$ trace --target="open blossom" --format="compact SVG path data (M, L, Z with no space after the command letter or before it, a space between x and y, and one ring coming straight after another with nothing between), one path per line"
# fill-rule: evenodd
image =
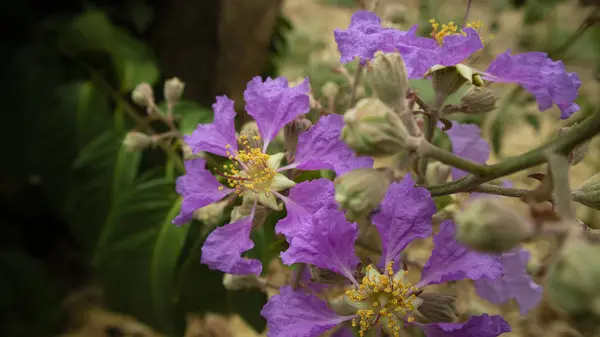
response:
M404 59L411 79L422 78L433 66L454 66L466 61L475 53L483 49L483 43L477 30L478 24L468 26L460 30L453 24L444 25L442 29L433 21L433 38L416 37L414 25L408 32L382 27L379 19L373 12L359 11L353 15L351 23L347 30L335 30L335 36L342 62L346 63L357 57L363 62L373 58L376 51L380 50L387 52L398 51ZM496 82L517 83L535 96L541 111L549 109L554 104L561 110L561 118L567 118L580 108L575 102L581 82L577 74L566 71L564 64L560 61L554 61L544 52L530 52L514 55L508 50L497 56L485 71L472 69L474 74L479 74L483 79Z
M465 323L442 322L420 323L415 320L416 313L426 316L425 312L419 310L426 307L422 294L425 286L466 279L499 279L503 274L503 267L499 257L470 251L456 242L454 238L455 225L449 221L442 224L439 233L434 236L435 247L423 270L421 280L413 286L405 277L406 270L394 263L401 251L412 241L418 238L426 238L432 235L431 218L435 212L435 206L428 191L423 188L415 188L412 180L408 177L401 182L391 185L378 213L371 218L382 239L382 271L375 265L368 265L363 278L356 278L354 272L359 262L354 252L354 243L358 236L357 225L346 220L343 212L325 205L317 211L311 222L307 222L292 235L289 249L281 255L284 264L306 263L335 272L346 277L350 284L345 293L345 301L355 309L354 313L339 315L327 306L323 300L302 290L293 290L289 287L283 287L278 295L271 298L260 313L267 319L269 337L309 337L316 336L346 321L351 321L353 326L357 327L361 336L368 330L380 324L391 336L398 337L402 328L407 325L418 326L428 337L459 336L495 337L511 329L501 316L473 316Z
M452 127L446 132L452 143L453 152L459 156L479 164L485 164L489 157L490 151L490 147L486 140L482 138L479 126L471 124L452 123ZM452 179L457 180L468 175L468 173L456 168L452 168Z
M284 153L272 154L267 153L268 146L283 126L309 111L309 88L308 79L294 87L289 87L286 78L268 79L264 81L257 77L250 81L244 94L246 110L256 121L260 136L236 136L234 125L234 102L223 95L219 97L213 107L215 120L209 124L200 124L194 132L183 139L195 154L201 151L227 157L232 162L215 171L225 181L222 185L206 167L206 162L200 158L186 161L186 174L177 180L177 190L183 197L180 214L172 221L179 226L191 220L194 211L229 195L236 194L244 199L244 205L249 205L247 213L232 223L215 229L207 238L202 249L202 261L211 268L234 274L261 273L262 267L259 261L240 257L245 252L254 246L249 237L257 205L277 210L281 209L278 198L299 212L305 210L293 203L294 198L302 199L302 195L296 191L285 197L278 193L297 185L281 172L294 168L311 170L318 169L331 169L339 174L358 167L368 167L372 165L372 159L355 157L351 150L339 139L344 117L337 115L324 116L313 127L299 135L299 140L294 161L281 168ZM328 191L333 198L333 186L329 189L325 186L320 190ZM326 183L323 178L314 184ZM284 221L283 226L294 226Z

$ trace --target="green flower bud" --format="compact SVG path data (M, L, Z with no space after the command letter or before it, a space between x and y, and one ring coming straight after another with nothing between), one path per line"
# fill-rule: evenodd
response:
M180 99L183 93L185 87L185 83L181 81L176 77L166 80L163 88L164 92L164 96L167 102L173 104L177 103Z
M432 84L435 92L444 95L444 97L450 96L461 88L464 84L469 83L480 87L483 83L480 76L478 74L474 73L471 67L462 64L458 64L454 66L435 65L429 69L425 76L432 75Z
M421 314L424 319L422 323L441 322L455 322L458 317L458 312L456 308L456 300L455 296L437 293L422 293L417 297L422 300L422 302L417 309L419 314Z
M263 144L257 124L255 121L251 121L244 124L240 131L240 135L238 138L238 148L243 149L262 148Z
M436 161L430 163L427 168L425 177L428 185L436 185L441 184L447 181L450 175L451 171L451 167Z
M148 107L154 105L154 99L153 90L150 84L146 83L141 83L132 91L131 98L134 103L141 107Z
M298 138L301 133L306 131L312 126L312 122L304 117L300 117L302 118L297 118L292 121L284 126L284 149L286 150L288 157L289 162L295 155L298 142Z
M144 133L139 132L135 131L132 131L127 133L123 141L123 145L127 150L132 151L139 151L144 149L151 145L153 141L152 137Z
M408 11L406 6L402 4L390 4L385 7L385 11L383 16L384 20L388 21L394 24L404 24L407 19L407 13Z
M220 201L213 203L201 208L196 210L193 214L194 219L202 222L208 226L213 227L221 223L223 219L224 212L229 205L230 204L229 200L225 199Z
M596 173L596 174L584 181L578 188L573 191L573 199L578 202L582 204L595 209L600 210L600 173Z
M376 52L374 58L371 62L367 70L367 78L378 98L385 104L394 109L401 110L406 106L407 102L406 96L407 92L410 87L406 67L404 61L399 53L390 53Z
M500 97L493 90L486 88L479 87L473 86L463 95L461 99L461 103L466 107L462 112L475 114L479 113L483 113L492 111L496 109L496 103Z
M534 224L515 211L511 206L496 198L481 198L473 201L466 208L455 215L455 221L457 225L456 239L466 246L475 250L484 252L497 253L509 251L534 234L535 228Z
M321 94L326 97L334 97L338 95L340 88L338 84L334 82L330 81L327 81L321 88Z
M228 290L232 291L236 291L244 289L260 288L266 283L265 280L254 274L242 275L224 274L222 282L223 286Z
M549 303L555 308L563 311L571 315L578 315L590 313L596 310L597 303L600 298L600 288L597 281L600 280L600 244L591 241L582 235L578 235L567 239L558 257L554 263L550 265L547 276L546 289L548 296ZM596 317L600 321L600 314Z
M344 120L345 124L341 132L341 137L358 155L381 156L386 156L395 154L409 148L416 148L418 139L409 136L407 131L399 116L379 100L375 99L361 99L354 108L345 113Z
M338 177L334 180L335 190L335 199L339 204L341 208L348 211L350 217L368 214L376 208L383 199L393 179L393 173L389 170L383 170L368 168L362 168L350 171Z

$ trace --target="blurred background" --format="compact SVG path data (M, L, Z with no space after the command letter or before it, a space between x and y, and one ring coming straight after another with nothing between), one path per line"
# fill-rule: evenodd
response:
M122 144L126 132L134 130L152 134L167 131L169 126L145 117L144 111L131 102L130 93L141 81L153 84L157 101L162 101L163 80L176 76L186 83L183 99L174 112L176 125L187 134L199 123L211 122L213 97L225 94L234 99L240 113L244 106L242 94L247 82L254 76L286 76L291 80L310 75L314 97L340 114L354 64L341 68L332 30L346 27L360 0L135 0L55 1L28 0L3 2L0 7L3 25L1 58L5 127L1 135L5 151L0 180L0 336L164 336L258 336L266 325L259 312L267 297L258 290L225 291L221 274L200 265L200 248L208 229L200 220L179 228L171 224L181 202L174 190L175 179L183 172L180 146L169 146L133 151ZM544 51L566 63L568 70L577 72L583 81L578 102L583 109L566 126L596 107L600 98L600 3L596 1L522 0L473 0L469 20L481 20L486 47L476 66L484 70L494 56L510 48L514 51ZM499 110L482 116L461 116L464 122L480 124L494 151L490 162L523 152L546 140L557 126L558 111L539 113L532 97L512 86L497 86L503 94ZM463 22L467 0L380 1L376 11L387 23L404 30L418 22L422 35L430 33L429 20ZM573 182L576 186L600 169L600 149L597 139L585 160L573 168ZM256 234L254 256L267 262L277 255L281 242L267 229ZM592 227L600 228L600 214L580 205L577 216ZM536 183L526 175L540 170L533 169L511 177L517 187L529 187ZM432 97L429 81L412 82L423 97ZM274 214L266 221L272 225L285 214ZM213 219L210 223L223 223L227 219ZM210 316L206 313L219 313L230 317ZM332 95L332 82L339 88Z

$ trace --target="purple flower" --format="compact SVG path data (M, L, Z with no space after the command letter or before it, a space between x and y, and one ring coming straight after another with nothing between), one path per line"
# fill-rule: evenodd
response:
M323 117L309 130L301 134L295 160L284 167L280 167L285 154L267 154L267 147L283 126L309 111L309 88L308 79L294 87L290 87L284 77L263 81L257 77L250 81L244 94L248 114L254 117L261 135L250 139L245 136L236 137L234 122L235 114L233 101L224 96L218 97L213 107L215 120L209 124L200 124L192 134L184 137L186 144L196 153L203 151L226 157L231 160L231 164L225 165L222 172L216 171L227 184L223 187L214 176L207 170L203 158L186 161L186 174L177 180L177 191L184 197L180 213L174 220L174 224L181 225L191 220L194 211L233 193L244 198L244 204L253 206L247 211L247 216L214 230L207 238L202 251L202 261L211 268L234 274L261 273L262 267L258 261L245 259L241 255L254 246L249 237L257 204L276 210L282 210L277 198L289 206L288 215L277 228L278 232L293 234L293 228L310 218L313 207L306 204L317 201L333 199L333 186L323 179L301 184L287 198L278 193L297 185L281 172L293 168L313 170L322 169L331 169L340 174L355 168L372 166L372 159L355 157L349 147L338 138L343 125L342 116L334 115ZM310 191L302 192L307 186L320 191L327 191L328 195L318 194L321 200L311 199Z
M354 315L340 316L326 306L322 300L301 290L294 291L287 287L271 299L262 312L268 323L270 337L290 336L297 337L310 337L319 335L344 321L352 320L354 326L358 325L361 331L366 331L378 322L387 328L397 331L407 324L420 326L427 336L477 336L492 337L511 330L500 316L475 316L465 323L443 323L421 324L415 323L412 314L423 301L418 297L422 288L428 285L464 279L500 278L504 272L499 257L472 252L463 247L454 240L454 224L448 221L441 225L440 233L434 236L435 248L423 272L421 281L413 287L404 277L405 271L399 267L395 268L394 261L399 253L413 240L431 235L431 218L435 212L435 206L427 189L414 187L414 182L408 177L401 182L391 185L382 204L381 211L372 219L382 239L384 271L380 271L373 265L366 267L366 276L357 281L353 273L359 261L354 252L354 242L358 235L357 225L347 222L342 212L325 206L318 211L312 221L304 223L296 232L288 250L281 255L284 264L307 263L345 275L352 284L346 293L346 301L357 309Z
M486 140L482 138L480 128L474 124L467 124L453 123L452 128L446 132L452 142L453 151L456 155L480 164L485 164L490 155L490 147ZM452 168L452 176L453 180L457 180L469 174L456 168Z
M534 308L542 300L542 287L533 281L527 271L527 262L529 258L529 253L522 248L502 254L501 260L505 270L503 277L496 279L482 279L475 281L476 291L479 296L495 304L503 304L514 298L518 303L521 315L525 315L530 310Z
M464 61L484 47L477 30L468 27L458 31L457 27L439 32L432 38L417 37L415 33L416 25L408 31L402 31L381 27L380 20L373 12L359 11L354 14L348 30L336 30L334 33L343 64L357 57L363 62L372 59L376 51L392 52L397 51L403 56L410 79L422 78L430 68L436 65L454 66ZM547 110L555 103L560 110L562 119L567 118L580 108L575 102L581 82L576 73L567 72L562 62L550 59L547 54L540 52L531 52L510 56L510 50L496 57L485 72L473 69L474 73L489 81L519 84L535 96L541 111ZM434 22L434 32L438 29Z

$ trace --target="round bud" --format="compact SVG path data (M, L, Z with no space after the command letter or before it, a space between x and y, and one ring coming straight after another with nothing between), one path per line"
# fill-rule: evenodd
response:
M497 94L491 89L473 86L463 95L461 99L461 103L466 107L463 112L472 114L483 113L492 111L496 109L496 103L499 98Z
M299 117L284 126L284 148L290 157L288 158L293 158L295 155L298 142L298 138L301 133L306 131L312 126L312 122L308 119L304 117Z
M340 89L339 85L334 82L330 81L327 81L321 88L321 94L326 97L334 97L338 94Z
M367 168L355 169L337 177L334 181L335 189L335 199L339 204L341 208L347 211L350 218L354 218L357 216L368 214L376 208L384 198L388 188L392 182L393 178L393 174L390 170Z
M523 241L533 235L535 231L535 226L511 207L498 198L489 198L486 197L475 200L467 205L465 209L459 212L455 216L455 221L457 225L456 240L470 248L477 251L495 253L506 252L516 247Z
M596 173L596 174L589 178L581 184L578 188L573 191L573 199L578 202L582 204L595 209L600 210L600 173Z
M384 103L394 109L402 109L407 103L406 94L410 87L405 63L399 53L390 53L376 52L374 58L369 65L367 72L367 77L377 97Z
M183 93L185 87L185 83L181 81L176 77L170 79L165 81L164 88L163 88L166 101L173 104L179 101Z
M132 101L136 104L141 107L147 107L153 105L154 101L153 90L150 84L146 83L141 83L133 90L131 95Z
M368 98L360 100L354 108L347 111L344 117L344 126L341 132L341 137L358 155L381 156L386 156L395 154L404 150L408 147L412 148L416 147L415 139L410 137L406 129L399 116L379 100Z
M554 263L550 265L547 276L546 289L548 296L549 303L554 307L571 315L577 315L589 313L595 311L596 303L600 298L600 287L598 287L598 281L600 277L600 244L592 242L582 235L577 235L567 239L558 257ZM596 317L600 320L600 314Z
M429 163L426 172L425 179L428 185L436 185L441 184L447 181L450 175L451 171L451 167L436 161Z
M205 225L213 227L221 223L223 216L225 210L229 204L229 200L225 199L218 202L215 202L196 210L193 214L194 219L203 222Z
M152 137L144 133L139 132L135 131L132 131L127 133L123 141L123 145L127 150L132 151L137 151L145 149L153 143Z

